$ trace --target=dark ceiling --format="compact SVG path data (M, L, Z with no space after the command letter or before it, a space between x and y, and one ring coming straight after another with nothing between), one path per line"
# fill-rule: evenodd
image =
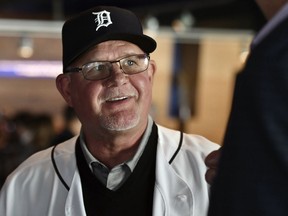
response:
M143 1L137 0L1 0L0 5L0 18L27 19L62 20L80 11L96 5L113 5L122 7L133 10L141 19L149 14L157 17L162 26L170 25L173 20L183 11L190 11L195 19L195 27L219 28L238 29L247 29L256 31L262 26L265 21L263 16L256 5L253 0L147 0Z

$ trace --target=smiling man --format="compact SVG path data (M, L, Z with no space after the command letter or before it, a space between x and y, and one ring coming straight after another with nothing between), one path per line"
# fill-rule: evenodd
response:
M37 215L49 215L53 216L73 215L77 216L92 215L135 215L140 216L145 215L202 216L206 215L209 201L209 186L205 180L206 167L204 161L205 157L212 151L216 150L219 146L200 136L186 134L160 126L153 121L149 114L151 104L153 79L156 72L156 62L151 60L149 54L156 49L156 42L151 38L143 34L141 23L135 15L129 11L114 7L104 7L100 6L84 12L77 16L65 22L62 32L63 46L63 73L58 76L56 80L57 88L69 106L73 107L82 124L80 136L71 139L54 147L35 154L16 169L8 178L1 192L0 199L0 215L26 216Z

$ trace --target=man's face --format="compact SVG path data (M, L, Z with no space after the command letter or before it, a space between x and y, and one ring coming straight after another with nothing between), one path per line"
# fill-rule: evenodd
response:
M61 75L62 78L57 78L57 86L61 83L62 88L61 92L68 104L74 108L83 126L84 130L106 130L118 132L144 126L147 122L147 118L151 104L152 92L152 83L155 70L155 63L151 60L149 66L146 71L137 74L129 75L125 74L120 68L118 63L114 63L110 77L102 80L86 80L81 73L73 73ZM80 57L72 66L80 67L84 64L94 61L113 61L132 54L143 54L143 51L137 46L131 43L123 41L108 41L99 44Z

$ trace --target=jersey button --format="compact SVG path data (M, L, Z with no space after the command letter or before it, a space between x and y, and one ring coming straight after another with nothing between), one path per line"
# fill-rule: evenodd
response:
M187 196L183 194L179 195L177 197L180 201L185 202L183 201L187 201Z

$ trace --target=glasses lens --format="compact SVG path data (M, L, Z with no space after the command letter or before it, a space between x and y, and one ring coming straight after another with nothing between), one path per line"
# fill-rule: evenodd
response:
M110 71L111 63L107 62L92 62L83 66L82 72L85 78L89 80L98 80L107 78L110 74Z
M124 58L120 60L120 64L123 71L128 74L133 74L138 73L144 71L148 68L149 61L149 57L145 54L140 54L142 55L135 55Z
M112 67L112 63L119 62L124 73L129 74L134 74L139 73L144 71L148 68L149 62L149 56L145 54L140 54L138 55L134 55L126 57L117 61L109 62L108 60L107 62L103 61L103 62L99 61L88 63L84 65L83 64L82 70L81 70L85 79L90 80L99 80L104 79L110 76L110 72Z

